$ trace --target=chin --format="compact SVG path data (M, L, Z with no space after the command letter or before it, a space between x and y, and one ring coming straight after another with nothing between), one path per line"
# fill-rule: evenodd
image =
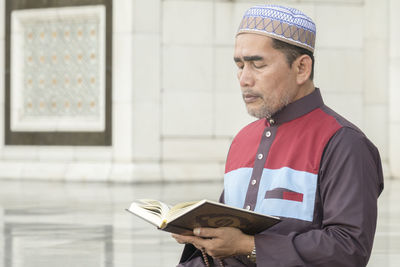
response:
M259 119L261 119L266 118L270 116L270 112L269 114L266 110L262 109L254 109L248 108L247 110L249 115L250 115Z

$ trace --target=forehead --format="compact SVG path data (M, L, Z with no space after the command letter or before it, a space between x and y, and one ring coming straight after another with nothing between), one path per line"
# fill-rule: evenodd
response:
M238 35L237 34L235 45L235 57L247 56L255 54L267 54L276 51L272 46L272 39L269 37L264 35L251 33L243 33Z

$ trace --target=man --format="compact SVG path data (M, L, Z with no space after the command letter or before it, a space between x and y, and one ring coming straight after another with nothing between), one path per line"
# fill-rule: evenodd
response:
M254 236L247 235L234 228L200 228L194 230L194 236L172 235L179 243L187 243L179 266L202 266L220 263L225 266L321 266L327 267L350 266L366 266L371 252L376 225L377 211L377 199L383 188L383 179L379 153L375 147L358 128L324 105L319 89L314 87L313 80L315 25L311 19L298 10L274 5L254 6L245 13L236 37L234 60L238 68L238 76L244 100L249 113L260 119L243 128L234 139L228 154L224 179L224 191L220 199L226 204L280 217L282 222L265 231Z

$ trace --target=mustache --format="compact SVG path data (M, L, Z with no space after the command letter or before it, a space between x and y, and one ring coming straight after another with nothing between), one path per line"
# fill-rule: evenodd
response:
M247 89L243 89L242 92L242 97L245 98L247 96L251 96L263 98L263 95L259 93L256 92L250 88L245 88Z

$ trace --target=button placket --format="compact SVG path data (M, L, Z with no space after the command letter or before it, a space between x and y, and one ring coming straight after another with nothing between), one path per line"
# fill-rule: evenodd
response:
M276 122L267 120L270 124L264 130L262 134L260 143L259 143L253 169L250 180L248 184L248 187L243 207L244 209L253 210L255 209L257 202L257 196L260 184L260 180L263 173L264 168L269 151L270 148L273 141L274 134L276 131L275 127L270 127Z

